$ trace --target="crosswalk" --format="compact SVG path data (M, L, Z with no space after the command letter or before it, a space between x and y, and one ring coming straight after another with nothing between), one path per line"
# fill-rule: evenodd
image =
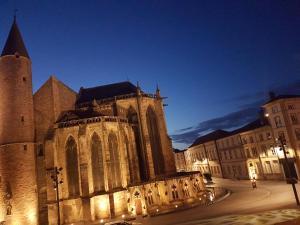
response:
M199 220L189 221L182 223L174 224L177 225L272 225L276 223L282 222L295 219L300 217L300 210L298 209L285 209L281 210L275 210L257 214L239 215L231 215L214 218Z

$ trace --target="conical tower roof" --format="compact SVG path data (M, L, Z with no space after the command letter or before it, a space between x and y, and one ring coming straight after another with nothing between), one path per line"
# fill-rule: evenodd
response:
M30 58L27 51L24 43L19 29L16 20L16 18L15 17L12 25L7 39L5 45L1 54L1 56L10 55L14 55L17 53L18 55Z

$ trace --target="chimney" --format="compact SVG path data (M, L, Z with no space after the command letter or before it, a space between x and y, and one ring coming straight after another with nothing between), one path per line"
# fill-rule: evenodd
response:
M271 91L270 90L269 95L270 100L271 100L275 99L276 95L275 96L275 92Z

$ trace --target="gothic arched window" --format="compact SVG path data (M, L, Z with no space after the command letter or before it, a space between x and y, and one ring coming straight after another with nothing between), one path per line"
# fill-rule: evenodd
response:
M165 172L164 159L161 144L159 129L158 128L157 117L153 109L149 106L146 113L147 121L147 126L149 135L153 161L155 174L158 175L162 174Z
M124 143L125 151L127 155L127 160L129 168L130 183L131 181L132 183L134 176L134 168L133 170L134 166L133 168L134 164L133 166L134 162L132 161L131 160L129 142L126 134L124 133L123 135L124 139Z
M94 191L100 191L104 190L104 173L103 160L102 147L101 142L99 136L95 133L94 133L91 140L91 153L92 171L93 177Z
M117 137L114 133L110 133L108 139L109 148L110 158L110 180L110 184L111 188L115 188L120 187L122 182L121 181L120 161L120 160L118 148L118 142Z
M136 110L131 106L130 106L127 112L127 117L129 122L132 123L136 123L138 122L138 118Z
M67 175L68 185L69 197L75 196L80 194L79 191L79 171L78 166L79 168L78 162L77 145L73 137L69 137L65 147L66 149L66 163Z

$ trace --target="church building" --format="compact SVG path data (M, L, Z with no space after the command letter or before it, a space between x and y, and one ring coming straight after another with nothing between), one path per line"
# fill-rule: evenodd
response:
M151 215L183 205L196 202L204 186L201 175L197 172L177 174L171 140L168 135L163 105L163 99L158 88L154 94L145 93L139 85L133 85L129 81L81 89L77 93L52 75L33 95L32 86L31 62L15 18L0 58L0 224L15 225L35 225L79 224L92 221L107 221L115 218L134 217L138 215Z

